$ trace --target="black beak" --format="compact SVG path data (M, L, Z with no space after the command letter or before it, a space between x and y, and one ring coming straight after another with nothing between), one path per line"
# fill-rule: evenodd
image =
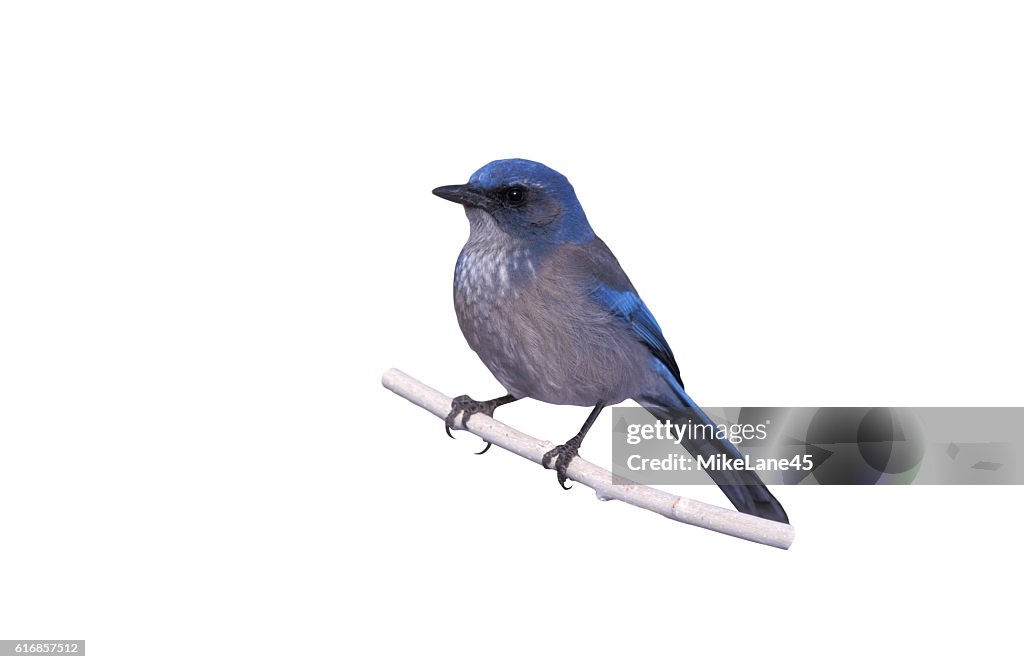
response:
M453 185L443 186L433 189L432 193L440 198L470 207L475 207L487 210L493 209L496 203L487 195L481 191L467 184L465 185Z

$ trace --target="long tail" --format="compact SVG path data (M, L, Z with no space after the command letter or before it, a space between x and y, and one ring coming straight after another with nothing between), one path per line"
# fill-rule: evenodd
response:
M709 469L708 473L738 510L745 513L780 522L789 523L787 514L756 473L745 470L741 471ZM661 398L637 398L638 402L659 420L670 420L677 424L689 419L711 425L715 424L681 387L674 387L675 402L666 402ZM693 457L708 458L713 455L724 454L731 458L742 457L737 448L727 440L698 438L691 440L684 440L683 444ZM681 407L673 407L680 402Z

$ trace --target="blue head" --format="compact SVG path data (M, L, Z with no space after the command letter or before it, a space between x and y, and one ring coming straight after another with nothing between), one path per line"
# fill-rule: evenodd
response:
M592 229L570 183L563 175L540 163L522 159L505 159L491 162L476 171L467 184L440 187L433 190L433 194L465 206L472 222L474 209L481 210L491 217L503 231L516 237L555 243L582 243L594 237Z

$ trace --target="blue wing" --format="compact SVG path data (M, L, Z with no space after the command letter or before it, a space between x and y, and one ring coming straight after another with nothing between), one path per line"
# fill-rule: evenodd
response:
M578 251L566 252L563 270L575 279L584 281L589 295L594 302L629 326L630 332L651 351L653 370L668 383L671 397L658 392L633 398L659 419L678 421L681 415L691 417L709 425L716 425L684 390L677 364L659 325L622 270L614 256L600 240L595 239L578 247ZM742 471L708 470L712 478L740 511L787 523L789 517L754 472ZM683 444L691 454L701 458L723 453L732 458L740 457L740 452L729 440L717 438L710 439L694 439ZM678 409L694 410L680 415Z
M601 239L595 238L586 243L560 245L557 250L559 271L563 280L579 283L595 303L627 324L632 335L652 353L655 370L680 391L683 389L679 367L658 323L635 289L615 257Z
M671 373L682 389L679 367L658 323L646 305L632 287L626 290L616 290L603 283L599 283L591 294L598 303L629 324L632 332Z

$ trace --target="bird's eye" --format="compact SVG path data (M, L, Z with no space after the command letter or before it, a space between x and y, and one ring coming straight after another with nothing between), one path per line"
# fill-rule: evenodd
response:
M513 205L518 205L523 203L525 199L526 193L525 187L516 185L508 188L504 193L506 201Z

